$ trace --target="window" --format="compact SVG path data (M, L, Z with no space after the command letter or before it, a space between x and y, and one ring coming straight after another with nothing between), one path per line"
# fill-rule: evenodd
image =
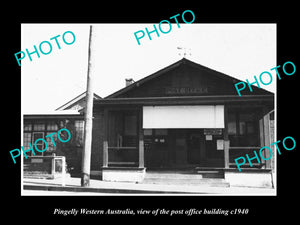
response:
M123 125L124 123L123 131L123 135L121 139L121 141L117 135L118 141L118 143L124 147L136 147L138 143L137 134L137 117L136 112L132 112L134 111L130 112L126 112L126 114L124 114L124 120Z
M147 136L151 136L152 134L152 129L144 129L144 135Z
M55 143L57 143L57 135L51 135L53 136L50 136L45 139L47 142L47 146L48 146L46 151L51 153L52 152L56 150L56 145L55 147L51 139L51 137L52 137ZM47 131L46 136L52 133L54 132L48 132Z
M23 133L23 147L25 150L29 149L29 143L31 143L31 133Z
M58 127L56 123L52 122L48 123L47 124L47 130L50 131L57 131L58 129Z
M228 116L228 134L231 135L235 135L237 134L236 121L236 113L230 113Z
M258 120L256 117L254 112L248 111L247 112L239 110L234 110L236 111L230 111L228 115L228 133L230 141L230 145L233 146L259 146L259 131Z
M41 131L45 130L45 124L40 123L39 125L38 123L33 125L33 129L36 131Z
M124 135L136 135L137 133L137 117L134 115L126 115L124 119Z
M84 121L82 120L75 120L75 124L74 122L76 134L75 136L76 140L76 144L77 143L81 146L83 145L84 133Z
M25 123L24 126L24 131L31 131L32 129L32 125L30 124Z
M31 143L35 153L35 156L42 156L43 154L43 152L40 152L35 149L35 146L40 150L43 150L45 148L44 143L43 141L39 141L35 144L37 145L34 144L36 140L42 138L44 139L44 133L42 132L33 132L33 134L32 143ZM30 154L32 155L32 153L30 150Z
M163 136L168 134L168 130L166 129L155 129L155 135L158 136Z
M254 134L254 123L255 122L254 118L254 114L252 113L243 113L239 114L239 127L240 135Z

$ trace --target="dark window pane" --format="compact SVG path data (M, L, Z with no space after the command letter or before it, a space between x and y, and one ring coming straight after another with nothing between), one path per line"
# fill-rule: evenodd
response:
M136 135L137 133L137 117L135 115L131 115L129 116L125 116L124 130L124 134L127 135Z
M34 124L33 127L34 130L37 131L41 131L45 130L45 124Z

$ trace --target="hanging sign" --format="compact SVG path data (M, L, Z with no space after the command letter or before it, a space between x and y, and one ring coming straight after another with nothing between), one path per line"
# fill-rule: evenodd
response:
M222 133L222 129L204 129L204 135L221 135Z

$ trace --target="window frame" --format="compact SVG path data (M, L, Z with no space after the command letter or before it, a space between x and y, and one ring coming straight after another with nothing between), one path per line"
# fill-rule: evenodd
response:
M30 152L30 156L44 156L44 152L46 151L40 152L36 150L35 152L34 137L34 135L39 133L42 134L43 137L42 137L45 141L45 132L43 131L33 131L32 133L32 137L30 138L32 138L31 142L33 150L34 148L35 155L32 155L32 152ZM39 149L43 149L45 148L44 143L43 141L42 143L43 147L41 148L37 148ZM39 139L38 137L37 139ZM38 145L40 145L39 143Z
M228 117L229 119L229 114L234 114L235 120L235 125L236 133L234 134L230 134L228 130L229 141L230 139L231 143L233 143L237 142L239 144L234 144L231 146L236 147L246 147L244 146L251 147L249 146L254 147L260 146L260 136L259 119L259 115L255 112L258 112L258 108L251 108L245 109L237 108L233 108L229 110L228 111ZM241 115L243 114L249 114L253 116L253 120L249 123L251 123L253 127L253 132L249 132L248 126L249 122L250 121L241 121ZM254 142L256 142L256 144L252 146L251 144L247 142L247 144L241 144L245 138L249 139L253 138L258 139ZM241 122L245 122L245 131L243 134L241 131ZM227 123L230 123L228 119Z

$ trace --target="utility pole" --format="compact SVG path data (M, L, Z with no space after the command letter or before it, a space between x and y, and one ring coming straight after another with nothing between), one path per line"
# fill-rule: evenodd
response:
M91 69L92 63L91 65L92 36L92 25L90 25L89 41L88 58L87 84L86 95L86 102L84 119L85 123L84 128L84 148L82 154L82 170L81 185L82 187L86 187L90 186L90 173L91 155L92 139L93 107L93 87L92 89L93 83L92 78L91 73L92 75Z

